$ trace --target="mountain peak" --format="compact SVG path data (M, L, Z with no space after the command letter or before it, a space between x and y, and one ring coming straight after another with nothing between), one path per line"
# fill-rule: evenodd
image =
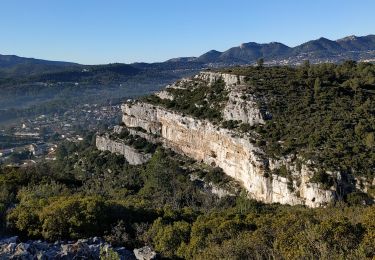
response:
M247 43L243 43L238 47L241 49L249 48L254 47L261 45L261 44L254 42L249 42Z
M213 49L209 51L205 54L213 54L222 53L218 51Z
M324 37L321 37L317 40L320 41L332 41Z
M336 40L339 42L342 41L351 41L359 39L358 38L358 37L354 35L351 35L346 37Z

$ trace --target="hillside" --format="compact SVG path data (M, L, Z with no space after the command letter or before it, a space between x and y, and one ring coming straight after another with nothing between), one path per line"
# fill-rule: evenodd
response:
M157 94L143 98L138 102L126 104L122 107L123 113L123 124L130 129L137 129L134 133L154 143L160 143L169 148L192 158L223 169L226 174L241 182L251 197L268 203L275 202L286 204L304 204L312 207L321 206L336 200L342 200L350 193L359 193L373 201L374 189L375 155L374 151L375 113L374 109L375 81L375 66L369 63L346 62L340 65L328 64L314 65L306 64L297 68L285 67L236 67L222 70L202 72L194 77L178 81ZM100 149L113 151L117 144L106 137L109 141L107 146L105 139L100 141ZM127 150L126 144L123 149Z
M90 65L59 66L49 65L24 64L11 66L11 70L0 68L0 124L11 117L14 121L36 115L40 115L40 110L44 114L53 113L60 110L62 113L83 102L92 104L106 102L117 102L122 99L126 99L152 93L159 90L165 85L184 76L189 76L197 71L201 67L186 63L157 63L151 64L139 63L130 65L124 64ZM29 70L25 75L18 68ZM5 75L2 79L1 72Z
M262 57L268 64L275 65L281 65L286 64L291 65L302 64L306 59L313 63L330 62L338 62L351 59L356 61L367 60L375 61L375 34L361 37L350 36L334 41L322 37L316 40L312 40L294 47L287 46L281 43L275 42L265 44L253 43L255 42L244 43L237 47L233 47L223 52L213 50L198 57L197 61L208 63L212 66L235 65L252 64Z
M122 105L122 123L108 132L90 133L80 142L63 142L56 150L56 160L22 168L0 167L0 234L19 236L18 250L10 251L11 241L0 239L0 253L9 257L23 254L32 257L36 255L55 257L78 254L83 255L106 253L114 257L144 246L151 246L162 258L177 259L271 259L370 259L375 256L374 233L374 132L374 105L375 65L366 63L347 62L341 65L328 64L316 65L306 64L297 68L285 67L234 67L225 69L203 71L193 77L180 79L163 90L136 101L129 101ZM106 242L99 245L90 243L101 240Z
M56 61L52 61L30 58L26 58L13 55L0 55L0 78L8 78L16 76L22 76L39 75L37 74L56 72L79 67L79 65L75 63Z
M0 254L6 258L13 256L61 258L73 259L75 255L88 256L112 251L111 260L135 248L150 246L162 257L173 259L241 259L248 258L255 259L276 257L282 259L322 258L327 259L371 259L374 255L374 206L363 206L361 197L349 195L345 203L318 209L309 209L301 206L269 205L247 199L246 193L233 184L233 180L222 173L220 169L207 166L159 147L148 162L142 165L130 165L122 156L96 150L92 145L92 135L88 135L82 143L62 143L57 150L57 160L27 168L0 168L0 183L2 194L0 198L0 235L18 235L21 241L0 239ZM123 133L121 137L129 140L134 138ZM93 246L90 241L107 241ZM136 140L134 146L143 147ZM17 245L17 251L12 249Z
M246 76L248 87L245 93L256 95L259 106L267 110L269 118L264 125L257 126L254 130L260 134L262 138L258 141L268 154L275 157L286 156L292 153L300 155L306 160L311 160L316 162L322 170L336 171L348 173L373 179L375 170L374 144L373 139L375 131L375 106L375 66L370 64L346 62L341 65L325 64L312 66L306 65L296 69L281 67L267 69L245 68L236 68L223 71Z
M150 63L136 63L128 65L136 68L140 68L146 71L151 69L159 71L172 70L200 69L206 67L223 67L221 66L252 64L261 58L265 59L266 63L274 65L286 64L293 65L300 64L307 60L313 63L330 62L338 62L351 59L356 61L371 60L375 60L375 35L360 36L349 36L334 41L323 37L316 40L312 40L294 47L290 47L284 44L278 42L274 42L262 44L253 42L244 43L237 47L233 47L223 52L212 50L205 53L198 57L179 57L170 59L164 62ZM68 70L79 70L96 67L67 62L53 61L19 57L14 55L0 55L0 77L28 76Z

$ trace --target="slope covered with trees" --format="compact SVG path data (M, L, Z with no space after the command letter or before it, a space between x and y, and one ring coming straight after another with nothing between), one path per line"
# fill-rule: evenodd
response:
M57 239L74 239L92 236L102 236L111 243L132 248L147 244L151 246L164 257L172 259L266 259L270 258L287 259L315 258L370 259L375 256L375 227L373 221L375 214L375 206L363 206L358 198L350 197L345 201L319 209L309 209L299 206L265 205L248 199L242 191L237 197L229 196L220 198L201 189L200 185L190 179L189 174L195 173L205 180L223 187L232 181L217 169L203 168L192 161L159 148L150 161L143 166L131 166L120 156L96 150L91 144L91 136L87 136L83 143L64 143L57 149L57 161L40 165L27 169L17 169L3 168L0 172L0 207L2 232L22 235L23 239L30 238L41 238L53 241Z
M375 166L375 144L374 140L375 128L375 65L368 63L357 63L349 61L339 65L329 64L311 65L307 63L297 68L283 67L256 68L258 67L234 68L224 71L246 76L248 87L246 92L255 95L258 99L259 105L269 112L271 116L265 125L259 125L254 129L262 136L258 143L267 151L269 155L277 157L293 153L300 155L306 160L312 160L324 170L339 171L369 178L374 178Z
M258 66L239 67L217 70L218 72L244 76L244 83L238 86L239 91L237 95L240 101L230 101L222 79L210 85L198 79L194 79L185 83L180 87L165 89L174 99L162 99L155 95L144 97L144 101L204 120L208 120L220 127L230 129L239 134L248 138L265 152L268 158L285 160L288 156L299 169L303 165L313 165L315 174L310 181L321 184L327 189L339 183L339 178L343 178L352 187L358 186L362 188L366 185L366 192L371 196L375 196L375 188L373 184L375 168L375 65L368 63L357 63L353 61L348 61L341 64L326 64L312 65L307 62L303 65L297 67L281 66L265 67L260 60ZM253 126L234 120L225 121L223 115L223 108L230 102L245 102L255 100L265 120L265 124L258 124ZM290 177L289 173L286 168L272 172L285 177ZM344 188L351 192L354 188Z

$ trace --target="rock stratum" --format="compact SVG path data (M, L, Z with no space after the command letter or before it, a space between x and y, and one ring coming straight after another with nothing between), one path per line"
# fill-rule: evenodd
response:
M166 87L166 89L154 95L154 99L146 99L142 101L131 101L122 105L122 121L124 125L116 128L117 133L123 128L129 129L133 135L139 135L153 143L158 143L176 152L213 166L222 168L224 172L242 184L251 198L267 203L277 203L294 205L301 204L311 207L317 207L326 205L334 201L338 195L335 187L323 188L321 184L310 182L315 170L313 162L308 162L298 165L295 160L298 155L291 155L276 159L268 156L256 143L257 133L250 131L240 132L222 127L211 120L199 118L165 106L163 101L173 102L176 98L179 90L206 88L211 88L218 82L222 82L226 99L217 103L210 103L207 108L220 110L222 121L239 123L249 126L264 124L267 119L272 118L272 114L265 109L258 106L258 96L244 93L241 89L246 88L245 77L226 73L205 71L191 78L181 80ZM97 136L97 145L99 149L118 152L129 158L128 150L121 148L114 148L119 145L105 137ZM287 169L290 174L287 178L274 173L281 168ZM142 163L144 159L134 160L132 154L129 163ZM196 102L195 107L199 108L203 106Z

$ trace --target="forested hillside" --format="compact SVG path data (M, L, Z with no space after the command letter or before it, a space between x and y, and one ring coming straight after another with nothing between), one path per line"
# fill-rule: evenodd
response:
M229 185L232 181L218 169L203 166L188 159L159 148L150 161L143 166L132 166L126 163L123 157L95 150L91 144L92 135L88 135L81 144L65 143L59 147L57 161L26 169L15 169L5 168L0 170L0 207L2 232L8 234L18 234L23 238L46 239L52 241L59 239L74 239L92 236L102 236L111 243L129 248L145 245L150 245L165 258L206 259L280 258L285 259L320 258L370 259L374 256L375 212L374 206L360 206L361 200L355 197L350 197L345 201L319 209L309 209L299 206L265 205L248 199L243 191L237 189L238 195L219 197L204 191L197 181L191 181L190 175L195 174L207 182L231 189L236 186Z
M304 65L296 67L281 66L267 67L260 66L234 67L218 71L221 72L244 76L246 85L238 96L246 103L246 99L254 98L264 114L265 123L254 126L237 121L224 121L222 114L223 107L228 101L228 94L222 82L218 82L209 87L197 81L191 86L184 88L170 88L165 90L176 98L172 99L161 99L156 96L145 97L144 101L164 106L170 109L191 115L200 119L206 119L222 127L231 129L241 133L258 133L254 140L271 158L280 158L293 155L302 163L310 161L323 172L329 171L334 172L339 171L344 175L348 174L365 177L371 181L374 177L375 167L375 65L368 63L359 63L348 61L339 65L333 64L310 65L307 61ZM333 180L323 174L317 175L317 180L333 184ZM279 174L287 175L286 171Z
M305 160L312 160L324 170L339 171L359 176L364 176L370 179L374 178L375 162L375 65L368 63L357 63L349 61L339 65L329 64L311 65L307 63L297 68L280 67L262 68L236 68L225 71L246 76L248 87L245 93L251 93L258 97L259 105L269 112L270 116L265 125L259 125L254 129L263 137L257 142L272 156L280 156L295 153L302 156Z

